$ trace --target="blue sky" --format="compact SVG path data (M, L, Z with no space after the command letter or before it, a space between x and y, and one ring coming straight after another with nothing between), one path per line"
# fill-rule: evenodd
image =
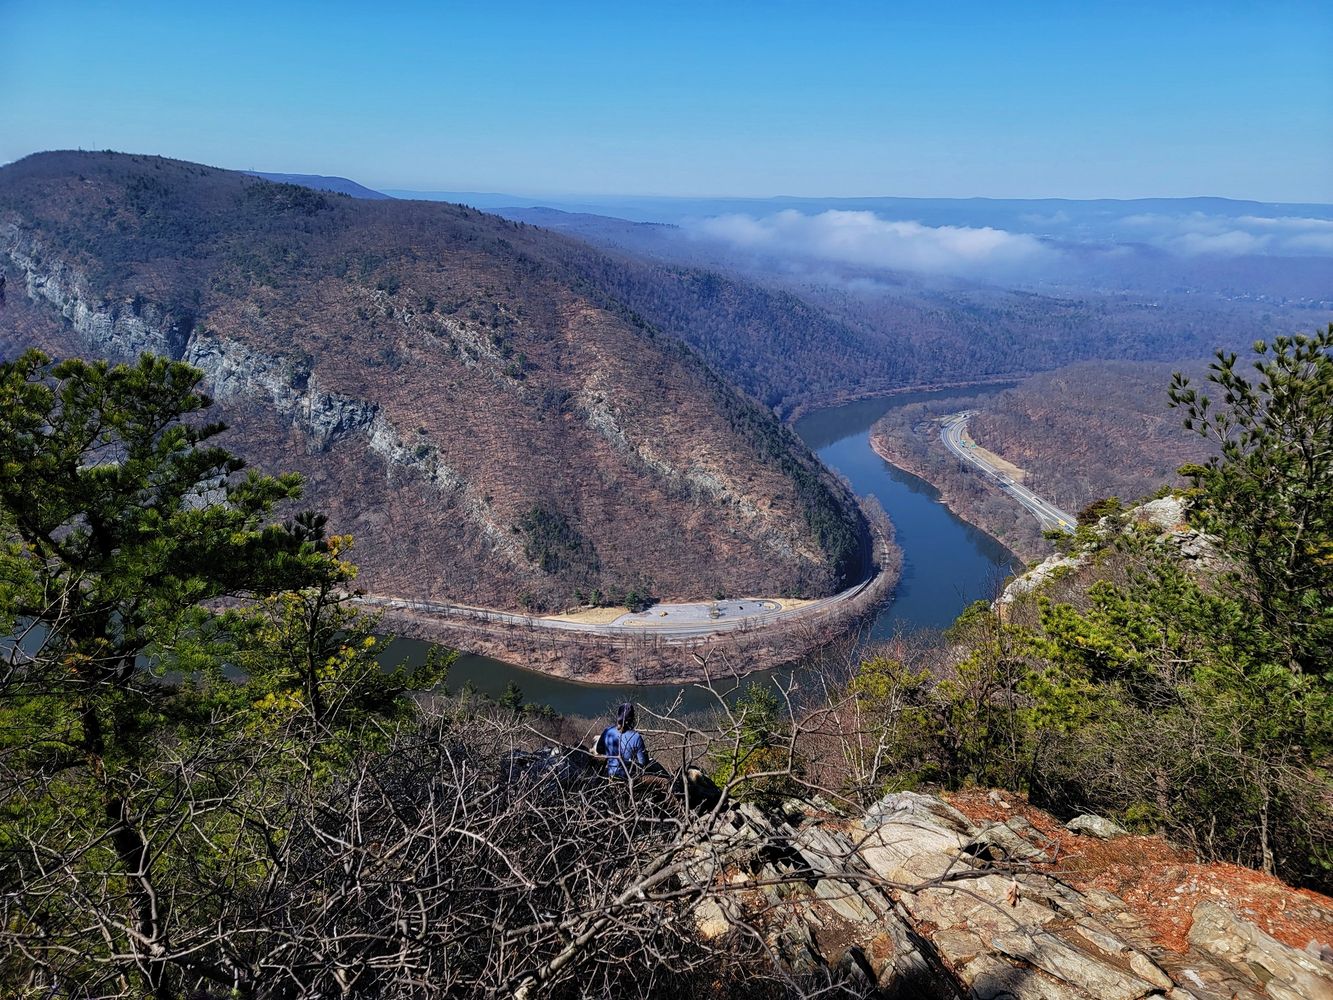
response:
M0 0L0 163L47 148L106 148L157 153L230 167L346 175L376 187L553 194L1079 197L1220 195L1264 200L1333 202L1333 10L1329 3L810 3L397 3L112 3Z

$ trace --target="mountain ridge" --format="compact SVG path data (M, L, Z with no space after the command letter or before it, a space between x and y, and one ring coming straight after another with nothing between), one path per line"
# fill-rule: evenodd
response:
M363 185L346 177L325 175L256 171L245 171L250 175L278 183L287 183L319 190L345 194L351 197L372 200L390 200L391 196Z
M542 610L639 593L664 598L710 598L716 593L826 594L863 571L870 540L852 499L789 431L726 384L683 345L658 333L567 266L569 254L589 252L564 238L457 206L347 199L194 164L126 154L51 153L0 169L0 258L10 272L11 301L0 332L6 354L30 345L121 358L149 348L203 367L231 429L229 444L261 468L292 468L307 477L307 503L329 510L333 528L358 535L365 584L381 593Z

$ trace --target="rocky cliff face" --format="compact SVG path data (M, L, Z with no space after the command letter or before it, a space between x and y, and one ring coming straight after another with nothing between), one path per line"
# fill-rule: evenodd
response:
M60 258L52 258L11 223L0 227L0 253L7 253L23 281L29 298L54 308L91 353L114 359L131 358L144 351L175 357L202 370L215 401L224 405L255 403L268 407L294 430L310 455L327 451L334 442L351 437L386 464L420 478L443 495L460 501L453 504L491 542L491 555L522 567L523 550L488 514L467 482L441 461L434 446L412 446L374 402L325 389L309 360L260 351L242 342L179 320L149 301L136 302L132 308L91 301L84 276Z
M172 341L180 329L153 304L137 300L133 303L90 305L85 296L78 271L59 256L48 256L39 240L25 233L15 223L0 223L0 253L8 256L30 299L50 306L95 348L117 357L132 357L143 351L174 356Z
M1051 555L1011 581L997 600L999 607L1009 606L1025 595L1038 592L1049 583L1088 564L1098 549L1120 534L1140 529L1154 533L1156 545L1167 547L1186 565L1200 572L1214 574L1224 569L1224 561L1215 544L1215 540L1190 527L1187 522L1188 502L1180 496L1169 495L1140 504L1114 516L1103 517L1089 529L1087 540L1076 540L1070 551Z
M645 328L623 306L594 294L566 264L568 245L559 237L450 205L348 199L174 161L103 154L49 154L0 169L0 267L10 278L10 304L0 318L0 340L11 353L26 346L119 359L148 349L198 365L232 430L226 443L262 469L300 471L308 481L307 504L329 511L334 529L358 536L363 586L377 593L505 607L561 608L594 594L613 600L632 590L666 599L711 598L715 593L813 596L833 591L863 571L869 537L850 497L775 420L735 394L685 349Z
M731 866L719 876L729 891L704 903L696 914L701 933L718 938L744 925L762 927L771 945L794 970L828 978L865 997L1002 1000L1289 1000L1333 997L1333 970L1316 940L1307 950L1282 943L1237 913L1246 900L1208 899L1194 905L1183 946L1165 947L1154 927L1153 914L1102 888L1079 888L1061 876L1079 839L1099 844L1096 838L1044 831L1017 812L1004 820L975 821L940 797L907 792L890 794L855 820L803 805L776 819L746 805L731 814ZM1333 901L1286 890L1292 909L1303 906L1333 935Z

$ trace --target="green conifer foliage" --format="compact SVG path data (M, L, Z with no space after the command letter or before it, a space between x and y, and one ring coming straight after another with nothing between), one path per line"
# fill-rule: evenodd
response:
M1219 352L1208 377L1213 393L1198 389L1177 373L1170 390L1171 404L1184 410L1186 426L1220 444L1220 454L1205 465L1183 468L1199 491L1202 524L1240 564L1235 581L1254 596L1267 644L1283 650L1292 669L1327 674L1333 669L1333 326L1322 332L1256 342L1252 374L1246 373L1235 353Z

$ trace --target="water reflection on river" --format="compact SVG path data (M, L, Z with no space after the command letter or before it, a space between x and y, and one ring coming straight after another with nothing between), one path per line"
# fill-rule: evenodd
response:
M934 630L945 627L973 600L992 597L1005 576L1015 568L1015 557L991 538L955 516L939 501L937 492L925 482L881 460L869 446L869 431L874 422L891 408L917 401L978 394L978 389L909 394L866 400L819 411L797 422L795 430L827 465L845 477L859 495L875 496L893 521L904 559L902 576L892 602L881 612L869 631L870 639L885 639L900 631ZM663 706L680 698L686 707L703 707L713 702L708 693L675 685L628 688L579 685L480 656L461 656L450 673L449 684L454 689L470 682L481 693L498 696L513 679L529 702L548 705L565 714L608 715L610 707L628 695L648 706ZM394 639L385 651L385 662L422 662L430 645L419 640ZM755 677L790 675L791 667L750 676Z

